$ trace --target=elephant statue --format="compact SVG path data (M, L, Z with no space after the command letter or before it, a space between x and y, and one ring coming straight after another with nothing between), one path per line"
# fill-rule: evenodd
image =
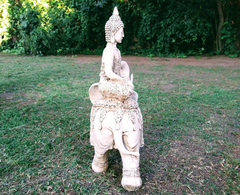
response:
M142 185L142 181L140 177L139 166L139 161L140 157L139 152L140 146L143 146L143 128L142 115L137 102L137 93L135 92L131 95L132 96L123 103L119 101L111 99L105 99L97 92L98 84L97 82L91 86L89 90L90 98L93 104L91 111L90 140L92 146L93 144L95 151L94 158L92 164L92 169L98 173L107 171L108 165L108 150L115 148L119 150L122 159L123 167L122 179L121 183L124 188L129 191L135 191ZM97 97L101 97L95 100L93 99Z
M89 90L89 96L93 105L91 111L90 122L90 143L94 146L95 152L94 158L92 164L93 171L98 173L106 171L108 167L108 150L115 148L119 150L123 164L122 179L121 183L124 188L129 191L134 191L140 188L142 181L140 177L139 164L140 156L139 151L140 147L144 145L143 138L143 122L141 112L137 102L138 100L138 94L133 89L133 74L130 78L130 70L127 62L121 60L121 55L119 50L117 47L117 43L121 43L124 36L123 28L124 26L118 12L117 7L115 7L112 15L105 25L105 31L107 44L103 52L100 74L100 82L92 85Z

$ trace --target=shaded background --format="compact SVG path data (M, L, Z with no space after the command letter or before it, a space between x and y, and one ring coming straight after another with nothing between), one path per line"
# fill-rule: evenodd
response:
M5 51L12 51L17 54L52 55L84 53L85 54L100 54L105 45L104 25L112 13L114 6L118 7L121 18L125 25L125 37L122 44L119 46L123 54L178 57L185 57L191 55L199 55L206 54L210 55L223 54L233 57L239 56L240 51L240 0L152 0L150 1L140 0L64 0L60 1L56 0L0 0L0 38L1 45L0 50Z

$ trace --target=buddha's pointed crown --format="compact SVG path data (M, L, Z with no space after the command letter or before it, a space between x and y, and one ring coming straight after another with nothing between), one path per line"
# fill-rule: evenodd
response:
M113 13L112 15L106 23L105 26L105 33L106 41L109 42L110 42L111 38L111 36L115 34L121 27L125 27L124 26L123 22L122 22L120 17L119 14L117 7L114 7Z

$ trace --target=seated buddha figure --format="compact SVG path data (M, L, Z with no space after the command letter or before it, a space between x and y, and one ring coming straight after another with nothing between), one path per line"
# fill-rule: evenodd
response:
M115 7L112 15L106 23L105 26L105 34L107 43L102 56L101 72L100 73L99 91L105 99L114 99L123 102L129 98L133 92L133 88L132 79L129 78L129 73L130 73L128 64L124 61L121 60L121 55L120 51L117 47L117 43L121 43L124 36L124 30L123 32L124 25L120 17L118 12L117 7Z

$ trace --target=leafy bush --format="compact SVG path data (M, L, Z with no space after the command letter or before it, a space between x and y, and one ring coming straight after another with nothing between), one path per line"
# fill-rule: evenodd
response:
M221 30L222 34L222 35L221 39L224 40L224 53L227 55L231 53L232 53L236 52L235 47L235 42L237 39L236 34L237 32L233 25L229 22L226 22L223 27L222 32Z
M150 56L182 56L208 54L220 54L224 52L226 55L238 53L235 46L236 42L240 33L240 29L238 23L240 20L240 14L236 8L240 5L240 1L235 1L229 2L224 0L220 1L194 0L174 0L170 1L162 0L153 0L149 1L139 0L73 0L66 0L62 1L54 0L44 0L40 1L34 0L0 0L2 2L9 3L8 9L9 21L10 21L7 32L10 35L9 40L2 43L1 50L18 48L23 49L25 54L44 55L54 55L79 53L94 54L100 54L106 43L105 40L104 25L111 15L114 6L118 6L121 17L125 25L125 37L123 41L119 46L123 53ZM224 18L225 22L221 31L221 40L224 46L223 49L219 49L216 45L218 33L217 28L219 23L217 3L220 3L224 13L229 18ZM0 18L2 18L1 14L3 9L0 8Z

